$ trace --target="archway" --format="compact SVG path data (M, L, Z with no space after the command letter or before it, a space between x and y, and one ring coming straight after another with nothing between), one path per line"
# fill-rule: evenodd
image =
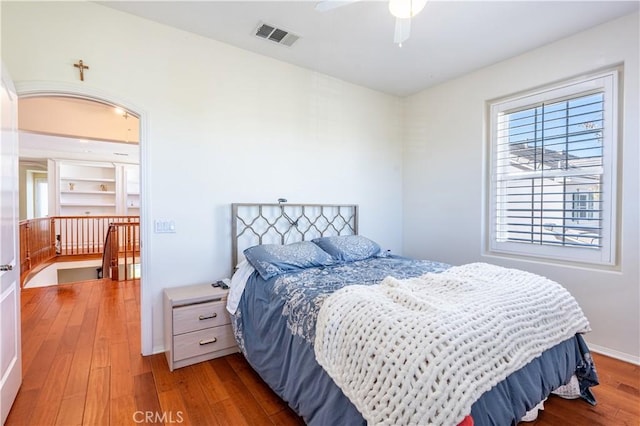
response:
M139 144L140 156L140 246L141 271L140 288L140 309L141 351L143 355L149 355L153 353L152 318L152 309L151 292L146 290L146 277L148 273L149 246L148 242L150 231L147 211L149 204L148 195L149 147L147 141L147 132L148 114L144 109L125 99L78 83L50 82L43 82L39 81L33 82L15 82L16 91L19 98L53 96L60 96L73 97L98 102L120 108L138 117L140 124Z

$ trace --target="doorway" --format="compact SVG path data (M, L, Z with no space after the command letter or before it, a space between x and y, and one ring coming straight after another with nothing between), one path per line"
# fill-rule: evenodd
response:
M145 277L148 266L148 240L150 232L147 225L147 209L149 204L147 199L148 165L149 154L147 140L147 126L148 120L146 111L128 100L114 96L78 83L29 81L15 83L17 95L20 99L24 98L42 96L65 96L78 98L110 105L114 107L118 106L139 118L139 180L140 193L139 197L140 235L140 272L141 276L139 284L140 292L140 311L141 351L144 356L153 353L153 337L151 332L152 316L152 306L151 293L146 290L146 282Z
M140 183L139 120L137 114L120 106L84 97L48 94L22 97L18 101L20 180L20 226L29 230L21 233L21 245L29 247L28 261L22 261L25 287L62 284L105 277L117 280L140 278ZM50 249L55 235L55 253ZM127 250L127 256L122 256L123 248ZM42 165L38 170L33 170L35 165Z

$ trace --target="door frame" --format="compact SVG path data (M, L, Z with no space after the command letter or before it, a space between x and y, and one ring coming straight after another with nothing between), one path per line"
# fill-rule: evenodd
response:
M2 106L7 108L1 112L8 121L2 121L2 128L3 138L7 136L6 140L2 140L0 159L8 169L2 172L8 177L6 188L1 188L4 192L0 195L6 203L1 205L3 212L3 226L9 225L2 235L2 243L10 254L9 258L5 257L0 261L9 269L0 271L0 306L5 322L0 318L3 332L8 332L1 337L0 346L4 365L0 371L0 422L4 423L8 417L11 409L22 384L22 353L21 330L20 247L18 227L19 217L18 186L18 117L17 113L18 101L14 83L3 60L1 66L2 92Z
M145 277L148 277L149 263L150 237L151 231L148 210L150 205L149 172L150 145L147 141L148 131L149 115L147 111L127 99L79 83L47 81L14 81L16 92L19 98L42 96L71 96L91 101L95 101L121 107L133 113L139 117L140 127L139 143L140 153L140 181L141 195L140 218L140 249L141 267L140 290L140 313L141 347L142 355L151 355L153 351L153 332L151 291L147 289Z

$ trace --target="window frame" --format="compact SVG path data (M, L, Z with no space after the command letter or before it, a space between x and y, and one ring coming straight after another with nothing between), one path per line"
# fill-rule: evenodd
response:
M620 115L618 76L618 68L538 89L487 102L488 120L488 151L487 182L488 188L485 199L487 216L485 223L485 250L487 254L512 256L553 261L584 263L603 266L614 266L617 261L617 213L618 197L617 193L618 171L618 132ZM602 91L604 95L602 168L602 218L601 245L600 249L548 245L521 242L501 241L497 238L500 232L498 223L499 219L498 209L499 193L497 173L499 157L497 147L500 128L498 121L500 114L531 108L541 104L571 99Z

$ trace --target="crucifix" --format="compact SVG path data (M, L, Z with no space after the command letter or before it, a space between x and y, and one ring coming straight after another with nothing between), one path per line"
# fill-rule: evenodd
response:
M79 68L80 76L81 81L84 81L84 71L85 69L89 69L89 66L83 64L83 60L79 60L79 63L74 63L73 66L77 68Z

